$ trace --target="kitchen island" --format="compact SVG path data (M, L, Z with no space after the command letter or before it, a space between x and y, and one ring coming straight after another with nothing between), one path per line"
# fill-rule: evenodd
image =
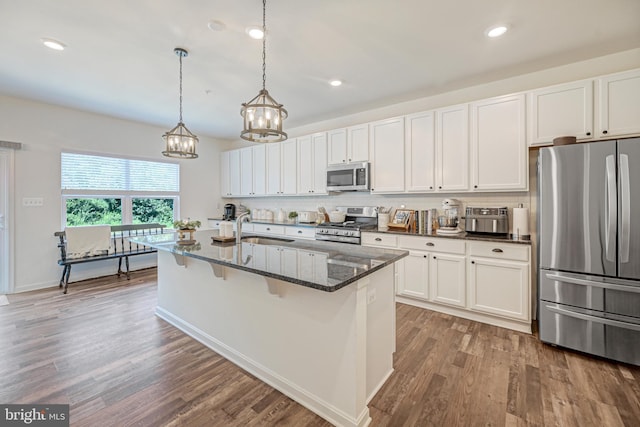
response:
M335 425L366 426L370 421L368 403L393 371L392 357L395 347L394 263L407 255L406 251L369 248L353 245L290 239L277 239L245 235L241 243L218 244L211 240L217 231L196 231L193 241L180 245L175 234L137 237L136 242L158 249L158 298L157 315Z

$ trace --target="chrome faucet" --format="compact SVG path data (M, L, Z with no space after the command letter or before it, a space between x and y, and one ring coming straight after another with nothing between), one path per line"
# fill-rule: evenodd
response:
M244 221L250 222L250 217L248 212L245 212L236 217L236 243L239 244L241 243L242 225Z

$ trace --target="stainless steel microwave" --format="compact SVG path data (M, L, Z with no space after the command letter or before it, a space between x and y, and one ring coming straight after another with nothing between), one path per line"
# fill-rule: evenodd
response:
M370 191L369 162L355 162L337 165L329 165L327 169L327 191L333 192L348 191Z

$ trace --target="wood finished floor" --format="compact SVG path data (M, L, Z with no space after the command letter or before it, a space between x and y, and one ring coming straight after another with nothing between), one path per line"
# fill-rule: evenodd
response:
M131 281L109 277L71 284L67 296L56 288L8 296L11 304L0 307L0 403L67 403L71 404L71 426L326 426L330 424L153 315L156 302L156 270L152 269L133 273ZM372 426L640 426L640 368L609 362L541 344L536 337L404 305L397 304L397 352L395 356L395 372L370 403Z

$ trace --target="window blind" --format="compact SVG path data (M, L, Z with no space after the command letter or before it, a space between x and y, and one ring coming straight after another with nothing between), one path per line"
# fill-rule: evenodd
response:
M175 163L158 162L103 156L63 152L61 156L61 184L62 190L100 190L125 191L179 192L179 164Z

